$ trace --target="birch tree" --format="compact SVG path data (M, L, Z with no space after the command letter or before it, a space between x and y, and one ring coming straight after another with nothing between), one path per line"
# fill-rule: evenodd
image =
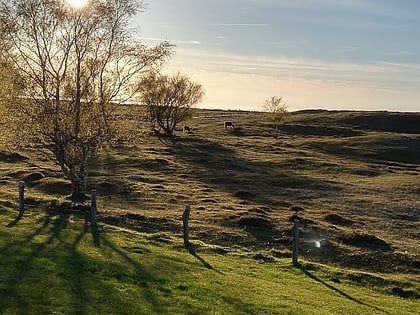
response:
M205 93L203 87L199 84L190 80L186 75L179 73L172 75L165 75L152 72L147 76L143 77L139 83L140 95L140 101L145 106L149 119L154 122L168 135L172 135L177 125L183 121L191 117L194 106L198 103L202 101Z
M265 101L264 109L266 113L265 116L266 119L274 124L274 130L275 130L273 135L276 139L277 138L279 133L279 127L281 122L285 120L289 113L288 112L286 103L285 103L281 97L273 96L271 97Z
M172 46L166 41L154 47L148 47L135 39L129 28L129 20L146 7L142 1L128 0L89 0L84 7L72 7L67 0L0 0L0 44L1 58L14 67L22 79L23 84L18 94L14 95L15 102L7 102L6 109L9 125L1 130L11 134L21 142L35 143L54 161L59 165L64 175L72 184L72 199L79 199L85 197L89 161L97 152L101 145L114 138L117 133L118 122L115 113L119 105L133 100L138 91L138 85L134 83L147 71L161 66L171 54Z

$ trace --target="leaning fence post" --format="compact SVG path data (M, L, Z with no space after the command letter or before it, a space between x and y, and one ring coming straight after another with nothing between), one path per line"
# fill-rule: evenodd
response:
M19 214L22 215L23 215L24 209L24 195L25 181L19 181L18 189L19 193Z
M91 193L91 225L96 225L97 215L97 211L96 194L96 190L92 190Z
M189 240L189 225L190 205L186 205L183 214L182 219L183 217L183 232L184 246L187 247L190 245Z
M299 221L298 219L294 219L293 234L293 252L292 257L293 265L296 266L299 264L298 261L298 256L299 238Z

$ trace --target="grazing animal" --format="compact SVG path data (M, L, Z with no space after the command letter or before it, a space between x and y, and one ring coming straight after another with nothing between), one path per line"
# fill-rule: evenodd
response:
M191 131L191 130L190 126L186 125L184 125L183 128L183 132L186 133L190 133Z
M231 121L226 121L225 120L224 125L225 130L230 129L234 129L234 123Z

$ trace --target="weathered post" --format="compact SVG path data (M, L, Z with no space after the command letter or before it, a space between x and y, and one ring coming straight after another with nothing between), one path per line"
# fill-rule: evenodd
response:
M299 238L299 220L297 219L294 220L293 233L293 248L292 259L294 267L299 265L298 260L298 256Z
M92 190L91 193L91 225L96 225L97 217L97 211L96 194L96 190Z
M183 214L182 219L183 217L183 231L184 245L185 247L189 247L190 244L189 239L189 223L190 209L190 205L186 205Z
M23 181L19 181L18 189L19 193L19 215L23 215L24 209L24 194L25 182Z

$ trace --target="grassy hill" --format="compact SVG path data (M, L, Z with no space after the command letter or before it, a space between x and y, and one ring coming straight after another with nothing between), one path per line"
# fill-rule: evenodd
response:
M2 271L0 279L0 314L30 313L203 314L401 314L416 314L420 309L420 114L361 112L302 111L294 113L282 127L280 137L272 138L273 127L257 112L201 110L188 123L194 130L189 135L178 131L176 139L155 136L139 123L137 142L129 145L124 143L105 149L91 165L89 188L97 189L99 214L97 229L88 224L86 207L70 204L64 197L71 192L69 183L63 180L59 171L35 149L17 153L3 148L0 155L0 220L0 264ZM291 267L291 227L295 218L301 219L300 248L302 268ZM194 250L190 253L182 247L182 212L186 204L191 205L190 232ZM26 211L22 218L17 218L17 180L27 180ZM236 129L228 131L223 129L224 120L234 121Z

